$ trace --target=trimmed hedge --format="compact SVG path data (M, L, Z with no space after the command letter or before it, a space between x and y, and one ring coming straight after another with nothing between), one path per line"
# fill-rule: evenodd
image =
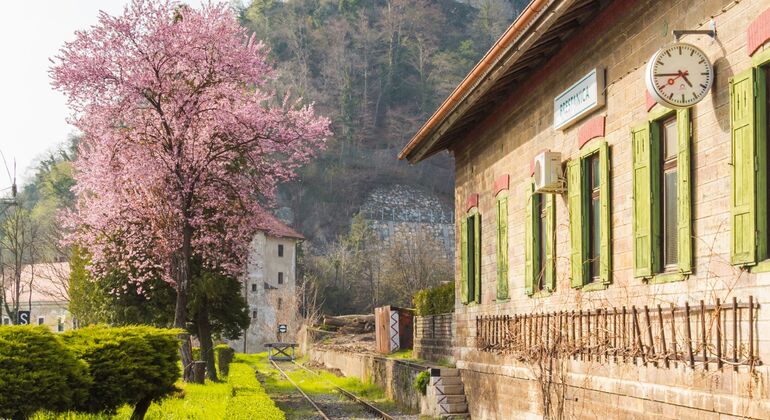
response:
M113 412L123 404L140 405L149 405L149 402L170 394L176 390L174 384L180 376L178 352L178 330L162 329L145 326L136 326L113 328L102 326L93 326L68 332L62 335L64 342L78 357L86 362L92 380L87 399L74 409L89 412Z
M454 312L455 288L454 283L450 282L433 288L424 289L417 292L414 296L413 300L416 310L416 315L421 316L436 315Z
M234 396L229 401L225 411L225 417L229 420L249 420L253 419L276 420L285 420L285 415L275 404L273 400L269 397L263 387L256 378L255 370L243 363L233 363L230 367L230 373L228 377L228 382L233 388L233 392Z
M215 355L217 362L220 375L224 376L228 376L229 372L229 367L234 358L235 352L231 347L225 344L215 345L214 349Z
M15 326L1 326L0 331L0 383L2 387L0 394L0 418L25 419L39 410L51 410L62 411L81 403L86 399L90 380L86 368L86 364L78 360L47 327Z

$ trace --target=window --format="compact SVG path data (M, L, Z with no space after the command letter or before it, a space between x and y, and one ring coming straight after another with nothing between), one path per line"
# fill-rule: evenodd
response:
M283 284L284 280L284 274L283 272L279 272L278 275L278 284Z
M508 200L507 191L500 191L496 200L497 214L497 300L501 301L509 298L508 276Z
M10 318L8 317L3 317L3 325L9 325L10 323Z
M280 244L278 246L278 257L283 257L284 255L284 245Z
M462 302L466 304L472 302L481 303L481 216L475 208L469 212L469 215L461 220L461 296Z
M752 266L752 272L770 271L770 223L768 219L770 195L770 172L768 168L770 148L767 139L768 124L770 120L768 100L770 100L770 66L770 56L766 50L756 54L752 61L758 67L751 68L736 75L730 80L730 117L732 144L732 210L731 215L732 221L731 261L734 265L745 266Z
M685 279L682 275L692 273L692 262L690 168L690 113L688 109L676 111L661 108L661 111L653 112L651 120L632 130L633 156L633 169L634 219L633 223L634 245L634 276L653 282L659 282Z
M252 318L255 319L257 318L257 310L253 310L252 313Z
M568 162L568 202L570 219L571 265L571 286L585 290L595 290L604 289L611 281L610 270L611 264L610 241L610 217L609 148L605 140L586 148L579 157Z
M63 317L59 317L58 319L57 326L57 332L62 332L65 330L64 325L64 319Z
M38 325L43 325L45 322L45 317L40 316L39 318L38 316Z
M251 291L253 292L257 292L257 286L256 284L252 284Z
M526 183L525 194L526 203L525 232L525 292L530 296L545 291L549 292L555 290L555 261L554 257L555 243L555 223L554 200L553 195L547 194L534 193L534 185L531 180Z
M279 311L282 307L282 298L279 297L277 300L277 308Z

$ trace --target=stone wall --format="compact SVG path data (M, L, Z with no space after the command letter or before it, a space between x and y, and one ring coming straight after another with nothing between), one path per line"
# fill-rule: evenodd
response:
M417 375L429 367L402 360L395 360L369 354L352 353L325 349L311 348L307 354L310 360L331 369L338 369L345 377L355 377L365 382L373 383L384 389L386 397L393 400L401 406L413 412L420 412L423 406L427 403L424 396L414 389L413 384Z
M444 362L453 363L452 345L453 329L452 317L453 313L419 317L415 316L414 345L413 351L414 357L439 363Z
M686 302L726 302L735 297L744 303L752 295L760 305L755 346L760 360L770 362L770 273L758 273L730 265L732 156L729 79L753 66L747 47L747 27L770 6L767 1L693 0L658 1L648 0L615 0L604 15L573 36L583 47L560 52L557 61L535 76L541 83L479 124L473 136L452 148L456 163L455 220L465 216L467 196L477 194L483 232L496 232L494 180L504 174L511 175L508 205L509 283L510 299L496 302L497 244L493 235L482 234L481 304L463 305L459 300L460 261L456 258L455 356L468 392L470 410L473 418L541 418L539 384L531 377L537 368L475 349L476 316L519 315L566 310L592 310L615 306L682 306ZM672 41L671 29L705 29L713 17L719 34L713 43L708 36L689 36L683 40L701 47L715 65L716 78L710 95L692 108L691 174L692 192L693 273L679 281L651 284L633 276L633 198L631 129L648 120L644 75L645 62L660 47ZM525 213L531 161L543 148L561 152L563 162L580 154L579 133L582 123L594 116L605 116L605 135L588 143L606 141L610 148L611 282L604 290L586 291L570 288L570 222L566 195L555 195L556 227L556 291L529 296L525 292ZM607 418L694 418L769 417L766 366L757 366L754 374L725 367L719 372L700 363L693 369L682 366L664 368L569 361L565 366L568 417L591 418L600 412ZM583 120L563 130L553 130L553 98L596 67L606 69L606 105ZM608 29L596 30L600 23L609 23ZM461 248L456 236L455 249Z

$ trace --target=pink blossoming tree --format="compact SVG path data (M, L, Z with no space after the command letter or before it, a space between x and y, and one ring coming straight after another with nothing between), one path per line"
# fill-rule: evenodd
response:
M75 172L78 201L76 210L66 218L73 228L72 240L87 247L93 257L91 269L96 276L115 269L123 270L140 287L143 280L159 272L177 289L174 326L185 327L191 257L199 258L205 266L237 277L243 269L249 245L263 213L260 203L271 203L277 183L291 179L297 169L319 150L330 133L328 120L316 115L312 107L276 97L271 88L275 81L264 44L248 36L226 5L207 5L198 10L166 0L133 0L119 17L102 13L96 26L76 33L75 40L64 45L50 70L54 87L65 93L73 113L72 121L83 133ZM191 378L189 341L185 340L180 351L187 381Z

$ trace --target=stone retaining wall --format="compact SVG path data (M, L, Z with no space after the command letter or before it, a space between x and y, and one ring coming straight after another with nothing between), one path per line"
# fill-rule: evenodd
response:
M390 359L378 356L323 349L310 349L307 355L311 361L321 364L330 369L339 369L345 377L357 377L363 381L373 383L384 389L386 397L393 400L401 406L415 412L420 412L425 404L427 404L426 398L414 389L413 384L416 377L419 373L427 369L427 367L406 361Z
M435 315L419 317L415 317L414 347L413 350L414 357L435 362L453 362L452 347L453 328L452 313Z

